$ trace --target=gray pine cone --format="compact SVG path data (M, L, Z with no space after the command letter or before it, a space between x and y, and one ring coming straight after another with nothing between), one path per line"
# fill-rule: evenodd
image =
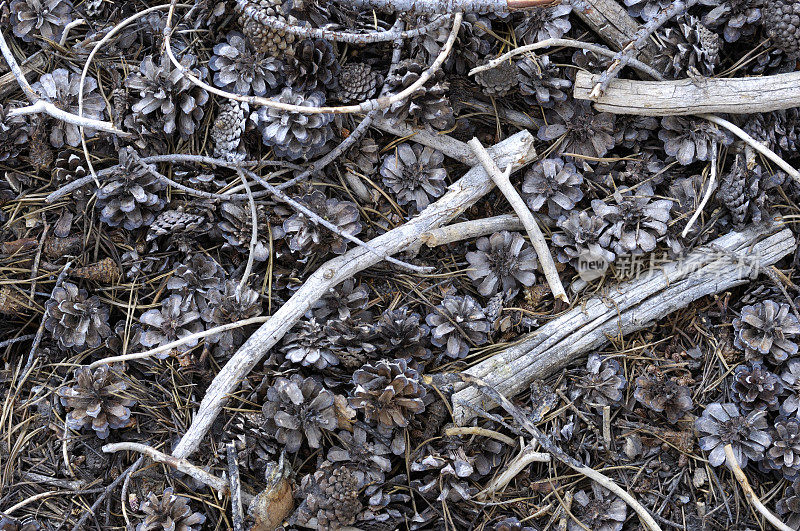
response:
M112 332L109 323L109 308L100 302L100 298L95 295L89 297L86 291L69 282L64 282L62 286L54 289L51 298L45 303L45 315L44 326L50 332L62 350L73 348L80 350L100 347L104 338L111 336Z
M719 129L716 125L704 120L679 117L675 116L666 116L661 121L662 127L658 134L659 138L664 144L664 149L667 154L675 157L681 165L687 165L697 161L710 161L712 154L712 144L716 142L719 146L728 145L732 142L732 137Z
M425 360L431 357L431 351L425 345L425 339L430 333L429 327L421 322L422 318L418 313L412 312L406 307L402 307L395 310L385 310L376 324L376 341L382 354L392 358L401 358Z
M37 36L55 43L59 42L65 26L72 21L73 5L67 0L13 0L9 6L11 13L11 21L14 35L26 42L33 42Z
M482 345L488 341L488 336L491 326L479 304L470 296L447 295L431 314L426 315L426 322L431 328L431 342L438 347L446 347L446 355L452 358L459 359L466 357L471 347Z
M363 410L366 422L375 423L387 428L407 427L412 414L423 413L425 408L424 399L427 391L420 381L421 375L414 369L409 367L405 359L390 361L384 360L374 364L367 364L353 373L354 395L348 399L350 405L357 410Z
M508 94L518 86L519 82L517 78L519 71L516 63L512 61L504 61L496 67L486 70L481 71L475 75L475 80L482 88L485 95L491 97L502 97Z
M218 226L226 242L240 253L247 254L251 252L250 245L252 237L252 215L250 205L246 202L226 202L221 205L220 210L222 218ZM279 226L271 227L269 222L267 205L260 203L256 205L258 238L252 250L254 260L265 262L269 257L270 241L270 234L274 240L283 237L283 229Z
M615 120L614 115L607 113L595 113L589 101L582 101L562 102L545 111L546 119L546 124L539 128L537 135L540 140L547 141L555 140L563 136L563 140L559 144L555 154L570 153L592 157L602 157L615 146L614 128Z
M409 121L416 126L423 127L430 127L436 130L443 130L450 129L455 123L452 106L447 96L449 85L445 80L445 74L440 69L424 86L419 88L411 97L398 102L392 105L384 111L384 115L389 119L400 121ZM386 87L390 93L397 93L407 88L417 81L427 67L420 59L406 59L399 62L393 74L386 78Z
M157 238L166 236L171 237L177 236L190 237L194 237L207 232L211 227L209 216L199 213L192 212L190 207L188 211L185 205L181 205L176 208L163 211L158 215L148 229L146 241L151 241Z
M33 90L52 103L56 104L58 108L73 114L78 114L78 97L80 86L80 75L63 68L59 68L50 73L43 74L37 82L32 85ZM45 122L49 131L49 139L52 146L56 148L60 148L67 144L74 147L80 145L80 131L77 125L50 118L46 118ZM94 78L87 77L84 81L83 90L83 116L90 119L102 120L106 102L97 90L98 84ZM90 138L96 135L96 131L92 129L84 129L85 136Z
M793 338L800 334L800 324L786 303L778 304L770 299L758 304L742 308L740 317L733 319L733 325L735 333L734 344L737 348L744 349L746 360L759 361L766 359L777 366L798 353L798 345Z
M340 67L336 53L330 42L320 39L305 39L296 45L294 55L286 57L283 69L287 85L296 91L306 93L318 89L332 89L336 87Z
M380 171L383 184L389 188L394 194L398 204L403 205L411 204L413 212L421 212L430 204L431 200L442 196L446 189L446 183L447 173L443 166L444 160L444 154L430 147L414 143L404 143L397 146L395 151L390 152L385 156Z
M215 85L229 91L244 95L254 94L261 97L270 89L276 88L282 80L281 72L282 64L277 58L271 56L265 57L263 53L254 51L243 34L233 31L226 34L226 41L215 45L213 49L214 54L209 61L209 68L214 71L213 80ZM228 104L238 103L230 100Z
M243 13L239 15L238 22L242 29L243 33L249 40L254 49L273 57L289 56L294 54L294 45L298 37L280 30L274 30L262 24L255 18L248 18ZM248 3L258 5L258 17L272 17L289 24L298 24L297 19L288 13L291 2L284 3L283 0L256 0Z
M290 520L300 526L315 529L325 529L333 531L353 524L364 506L359 499L359 486L363 481L363 474L347 464L333 464L325 461L314 473L306 475L302 480L299 491L296 496L303 500Z
M578 259L583 255L589 253L602 258L609 264L613 262L616 257L614 253L600 245L599 240L609 222L602 217L590 212L581 212L571 211L568 216L563 216L555 223L562 231L553 233L552 241L557 247L557 259L562 263L569 263L574 267L578 268Z
M61 404L69 409L66 421L69 428L78 430L89 425L100 439L107 439L111 429L119 429L128 425L131 414L130 407L136 404L135 400L124 395L128 386L123 378L111 370L108 365L102 365L93 371L86 367L78 367L75 372L76 384L71 387L63 387L58 390Z
M795 57L800 56L800 0L774 0L765 2L763 7L764 27L775 45L789 55Z
M540 211L546 203L549 217L556 220L562 215L572 210L583 197L581 186L583 182L583 177L577 170L573 164L560 158L549 158L536 163L525 174L522 186L522 191L528 207L535 211Z
M136 161L136 155L132 148L126 147L119 150L119 164L110 177L97 191L97 208L101 209L100 220L113 227L121 225L128 230L132 230L142 226L150 225L155 220L155 213L163 209L166 201L158 195L165 189L164 184Z
M367 63L348 63L341 68L341 70L338 75L338 89L336 93L336 97L341 103L346 104L365 101L375 96L383 83L383 77L380 73L375 71Z
M240 290L237 282L233 280L227 280L221 288L211 288L208 292L206 306L200 310L202 319L213 326L216 326L236 322L263 314L263 309L258 292L246 287ZM222 355L227 355L243 343L250 333L244 328L240 327L215 334L205 339L209 343L216 344Z
M127 80L127 87L139 92L140 99L130 107L133 112L131 126L138 125L142 129L155 133L162 132L169 136L177 130L182 139L186 139L194 133L204 115L203 107L208 100L208 92L197 86L176 69L165 54L160 57L158 65L152 55L146 56L139 65L138 72L134 72ZM180 64L200 79L205 79L207 71L205 67L195 68L196 57L185 52L180 59Z
M520 92L527 104L551 108L556 104L567 100L567 91L572 85L571 81L562 77L561 69L551 62L548 55L538 57L526 57L517 62L518 70L517 75Z
M167 282L167 288L170 292L180 295L184 304L183 308L185 311L205 307L205 302L210 289L221 289L225 273L221 266L210 258L198 253L194 254L183 263L179 264Z
M173 487L166 488L160 498L150 491L146 500L141 506L141 510L145 515L144 520L136 526L136 531L198 531L207 518L199 512L192 512L187 498L174 494Z
M280 349L287 361L304 366L312 366L318 369L324 369L330 366L339 365L340 361L335 353L326 333L324 325L314 318L299 322L284 338Z
M30 129L24 118L20 116L11 118L7 116L10 109L6 106L0 105L0 162L16 159L29 139Z
M322 430L332 431L337 428L338 423L334 401L334 394L312 377L305 378L295 373L290 378L278 377L273 385L268 388L262 411L266 419L265 430L273 437L291 454L299 451L305 439L310 448L320 448L322 443Z
M200 319L200 313L195 309L187 310L186 305L181 295L173 294L162 301L161 309L151 309L143 313L140 317L140 322L145 326L140 339L142 345L149 348L164 345L193 334L203 331L204 327ZM175 348L181 352L185 352L193 348L199 343L199 339L192 339Z
M575 516L585 526L595 531L621 531L627 515L627 504L621 499L596 483L592 483L592 496L582 489L575 494L573 508ZM568 531L579 531L585 528L578 524L574 519L570 518L567 527Z
M229 101L220 106L219 112L210 132L211 137L214 143L214 157L222 157L228 160L243 160L247 154L240 148L241 138L245 131L247 117L249 113L249 105L243 102Z
M333 136L333 131L331 125L333 118L332 114L306 114L289 112L274 108L260 107L257 111L253 112L250 117L261 131L263 144L272 148L276 156L293 160L301 159L306 160L321 152L325 145ZM325 94L319 91L314 92L306 96L288 87L272 100L293 105L320 107L325 104Z
M800 423L798 419L779 416L774 423L774 427L770 432L772 443L766 453L765 458L762 462L766 468L778 471L782 474L784 478L790 481L797 479L800 474Z
M290 249L306 255L316 254L323 255L329 252L336 254L345 254L347 247L347 240L338 235L333 233L302 213L298 212L286 220L283 225L284 230L288 237L288 244ZM322 192L316 190L299 200L308 208L337 227L344 233L351 235L357 235L361 230L358 207L353 203L348 201L340 201L334 198L327 199Z
M618 362L611 358L603 358L595 352L589 356L584 373L575 380L575 396L584 396L584 400L595 406L618 405L623 397L623 392L627 385L627 381Z
M519 285L526 286L532 286L535 282L535 276L534 272L538 264L535 251L531 245L527 243L521 235L515 232L502 231L493 234L489 237L479 238L476 242L477 251L466 253L466 258L471 267L466 273L473 281L482 296L491 296L498 292L509 293L517 289Z
M704 410L702 416L695 420L695 428L700 436L699 447L703 450L709 452L708 457L709 463L715 467L722 465L725 461L725 445L730 444L740 466L746 467L750 459L757 461L763 460L766 449L770 446L771 438L767 430L768 427L765 410L755 410L746 415L742 414L734 403L711 403Z

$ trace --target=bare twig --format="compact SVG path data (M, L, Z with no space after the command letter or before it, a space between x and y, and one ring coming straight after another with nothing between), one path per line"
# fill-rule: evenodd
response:
M705 206L709 200L715 189L717 174L717 152L718 148L716 140L712 144L711 167L709 180L706 191L700 203L691 217L681 234L682 239L686 237L693 225L702 212Z
M259 5L248 0L236 0L237 6L241 14L271 29L299 36L305 38L321 39L360 45L398 40L406 40L428 33L446 23L451 18L449 14L435 18L426 25L407 31L395 28L385 31L366 33L351 33L300 26L285 22L279 19L265 15L261 10Z
M251 273L255 255L255 248L258 242L258 216L255 201L244 173L240 168L238 172L247 194L249 202L251 215L251 238L249 248L247 263L237 290L240 294L247 284Z
M242 379L303 315L311 305L330 289L351 276L379 262L380 258L366 249L358 247L330 260L321 266L268 321L245 342L212 381L189 429L173 451L173 455L180 457L188 456L196 450L230 395ZM406 223L370 241L373 247L387 255L394 254L408 248L417 242L420 234L444 224L458 215L492 189L492 180L482 167L473 167L460 180L453 184L444 196ZM528 131L522 131L493 147L494 156L499 157L500 164L514 163L516 169L522 167L536 158L532 137Z
M267 316L260 316L222 325L189 335L171 342L140 353L129 353L105 358L95 361L89 365L89 369L94 369L102 365L109 365L121 362L136 360L146 359L162 352L169 351L182 345L209 336L237 328L254 324L262 324L271 318Z
M54 104L43 99L39 99L33 104L23 107L11 109L8 114L8 117L20 116L44 113L56 119L79 126L106 132L114 134L128 139L132 134L117 129L112 123L79 116L60 109Z
M724 449L727 463L744 492L746 498L750 504L772 524L777 529L784 531L793 531L795 529L785 524L763 504L750 485L748 480L738 462L730 444L725 444Z
M139 457L136 461L121 474L110 484L105 489L101 495L97 498L88 511L85 511L81 516L75 526L73 526L72 531L81 531L84 529L84 525L90 516L94 515L94 513L100 505L112 491L140 466L144 462L144 457Z
M107 444L102 447L103 452L108 453L115 453L121 451L133 451L144 455L156 462L163 463L181 472L210 487L219 493L220 496L229 494L229 484L225 479L215 476L184 459L174 457L142 443L128 442L115 443ZM253 497L242 491L242 502L248 503Z
M228 469L229 489L231 500L231 511L234 531L244 531L243 512L243 506L241 496L241 487L239 471L238 454L234 442L228 442L226 448Z
M594 53L608 57L614 57L618 54L602 46L571 39L556 38L552 38L527 45L515 48L483 65L478 66L469 71L469 75L471 76L482 71L494 68L518 55L549 47L559 46L583 49ZM660 73L648 65L632 58L628 61L630 66L656 79L664 79Z
M601 473L585 465L567 454L557 446L529 420L527 416L504 396L486 383L475 377L460 373L460 378L467 383L475 386L484 394L492 400L496 402L511 415L517 423L530 433L542 448L554 457L577 472L583 474L615 494L626 502L639 516L642 522L653 531L661 531L660 527L650 514L635 498L609 478Z
M331 113L336 114L359 113L365 113L373 110L384 109L394 104L405 100L410 97L438 71L451 52L463 18L463 13L456 13L453 17L453 24L448 38L435 60L428 69L424 71L414 83L399 93L383 96L354 105L333 107L317 107L293 105L258 96L245 96L225 91L212 86L199 79L178 61L174 54L170 44L170 38L173 30L172 25L172 19L176 2L173 0L167 19L164 42L166 53L176 69L191 82L209 92L225 98L247 103L255 108L261 106L278 109L288 112L311 114L320 114Z
M450 244L458 241L469 240L504 230L511 231L521 230L525 228L522 222L516 215L506 214L487 218L467 221L450 225L429 231L420 236L421 243L431 247Z
M601 76L590 95L591 99L596 100L602 96L609 84L625 66L631 64L634 54L644 46L655 31L676 15L684 12L698 2L698 0L675 0L670 6L663 10L639 29L633 39L628 45L615 55L610 66Z
M511 446L515 446L516 442L514 439L503 434L492 430L475 426L457 427L450 427L445 429L445 435L448 436L475 435L483 436L497 440ZM547 459L549 461L549 455Z
M554 297L568 303L569 301L560 279L547 244L535 218L519 194L510 182L510 166L507 167L505 173L501 171L477 138L473 138L467 144L473 151L484 168L508 201L525 227L538 258L546 279Z
M529 465L535 462L551 462L551 454L536 451L540 447L539 441L535 439L521 449L519 454L511 461L508 464L503 472L493 478L489 484L477 495L477 500L483 500L506 487L513 479Z
M6 41L1 31L0 33L0 50L11 71L25 95L32 104L36 102L41 98L32 88L22 71Z

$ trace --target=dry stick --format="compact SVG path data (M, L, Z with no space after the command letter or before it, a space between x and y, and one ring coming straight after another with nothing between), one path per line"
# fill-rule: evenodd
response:
M716 140L712 144L711 167L710 172L710 176L706 191L700 203L691 217L681 234L681 238L685 238L693 225L702 212L714 191L716 183L717 171L717 152L718 148Z
M602 96L611 81L618 75L622 68L631 63L634 53L644 47L651 35L673 17L684 12L697 3L699 0L675 0L671 5L662 11L638 30L629 44L615 55L610 66L601 76L590 95L591 99L595 100Z
M1 32L0 33L0 50L17 82L28 100L32 103L35 103L41 98L32 88L21 69Z
M461 373L460 377L463 381L476 387L489 398L497 403L519 423L525 430L529 432L544 450L550 453L554 457L574 470L588 477L615 494L626 502L639 516L643 523L653 531L661 531L660 527L650 514L635 498L609 478L601 473L585 465L567 454L556 445L532 423L525 413L492 387L478 378Z
M746 498L755 509L761 514L776 528L782 531L795 531L794 529L783 522L763 504L750 485L748 480L738 462L730 444L725 444L724 449L727 463L744 492Z
M213 475L184 459L179 458L166 454L147 445L141 443L127 442L105 444L101 449L106 453L115 453L121 451L131 451L143 454L148 457L153 461L163 463L187 475L217 491L221 496L229 493L229 486L228 481ZM242 491L242 501L247 504L252 500L252 496Z
M4 348L10 345L15 343L29 340L35 338L37 334L29 334L10 339L0 342L0 348Z
M36 72L45 66L44 51L38 51L27 58L18 67L24 77ZM0 77L0 98L6 97L11 93L19 88L19 84L14 73L10 71Z
M84 525L88 518L93 515L95 511L110 493L134 471L137 470L144 460L144 457L139 457L136 461L121 474L110 484L106 487L104 491L92 505L88 511L84 512L76 524L72 529L72 531L81 531L84 529Z
M558 46L583 49L597 54L609 57L615 57L616 53L609 49L602 46L571 39L551 38L528 45L515 48L483 65L478 66L469 71L469 75L471 76L482 71L494 68L518 55L544 48ZM653 68L642 62L632 58L629 62L630 66L658 80L664 80L663 76Z
M510 204L525 227L538 258L546 279L554 297L568 303L569 301L552 258L549 248L534 216L512 184L509 179L511 166L507 167L505 173L501 171L477 138L473 138L467 144L473 151L481 164Z
M310 306L330 289L346 279L380 261L378 256L362 248L358 247L328 261L319 268L272 317L269 321L255 332L224 366L211 383L191 425L173 452L175 456L186 457L196 450L230 395L248 373L304 314ZM444 196L406 223L370 241L371 246L387 255L398 253L415 244L422 233L447 223L477 201L492 189L492 180L482 167L473 167L462 178L452 185ZM493 155L499 158L501 164L515 163L515 168L523 167L537 158L533 147L534 139L528 131L521 131L492 148Z
M164 32L164 44L167 55L176 69L194 84L213 94L233 100L247 103L255 107L261 106L278 109L289 112L309 114L319 114L332 113L336 114L357 113L364 113L374 110L383 109L409 98L437 72L449 55L457 36L463 17L463 13L456 13L453 18L453 25L447 40L439 54L429 68L423 72L414 83L399 93L383 96L354 105L334 107L319 107L301 106L284 103L267 98L255 96L244 96L219 89L208 84L198 78L177 61L169 41L173 32L172 18L177 1L173 0L169 12Z
M511 11L551 6L559 2L551 0L335 0L337 3L360 9L373 9L385 12L408 12L416 14L427 13L449 13L457 11L468 13L505 13Z
M229 484L229 489L231 500L231 511L234 531L244 531L243 514L243 509L241 495L241 487L238 458L238 454L234 442L230 442L226 444Z
M299 26L285 22L275 17L269 16L264 13L259 5L248 0L235 0L241 14L270 29L295 35L305 38L319 39L360 45L398 40L406 40L428 33L446 23L450 17L449 13L456 10L447 11L448 15L437 17L427 24L418 28L406 31L393 28L387 31L374 32L364 34L343 32L313 28L304 26Z
M258 216L255 202L249 185L243 171L238 168L238 173L245 188L249 201L251 216L251 238L249 248L248 259L240 283L237 288L237 292L241 293L248 281L252 270L254 260L255 250L258 239Z
M450 225L429 231L420 236L421 243L431 247L450 244L458 241L469 240L504 230L511 231L521 230L525 228L523 224L517 216L512 214L507 214L493 217L467 221Z
M520 452L513 460L509 462L504 471L493 479L477 496L478 501L483 501L488 497L504 488L523 470L529 465L535 462L551 462L551 455L547 453L538 452L539 442L535 439L523 448Z
M229 330L253 324L263 324L271 318L267 316L260 316L222 325L189 335L171 342L140 353L129 353L105 358L95 361L89 365L89 369L94 369L100 366L135 360L146 359L162 352L171 350L189 342Z
M512 438L499 432L475 426L460 427L456 427L445 428L445 435L448 436L474 435L478 435L494 439L510 446L516 446L516 441ZM548 454L541 454L547 456L546 460L550 460Z

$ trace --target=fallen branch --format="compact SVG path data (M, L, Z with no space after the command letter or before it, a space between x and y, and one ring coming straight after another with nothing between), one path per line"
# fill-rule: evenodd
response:
M781 531L793 531L795 529L785 524L763 504L750 485L748 480L738 462L730 444L725 444L724 449L727 463L744 492L745 496L749 503L777 529Z
M133 135L118 129L111 123L103 121L79 116L60 109L54 104L43 99L39 99L34 103L28 106L10 109L8 113L8 118L19 116L38 114L46 114L65 123L70 123L78 126L114 134L127 139Z
M302 316L310 306L330 289L351 276L379 262L381 258L365 249L358 247L323 264L272 317L269 321L256 331L234 355L212 381L190 427L174 450L172 455L186 457L195 451L231 394L244 377ZM445 195L408 222L370 241L370 245L388 255L396 254L416 244L420 234L447 223L481 198L494 187L491 179L482 167L473 167L460 180L453 184ZM521 131L490 149L501 165L513 164L515 169L521 168L535 160L534 138L528 131Z
M511 214L497 216L453 224L426 232L420 236L421 243L431 247L449 244L454 242L473 239L504 230L511 231L517 231L526 228L517 216Z
M632 40L639 28L639 24L630 16L625 8L614 0L583 0L579 2L574 2L573 12L613 49L621 50ZM658 49L654 42L648 39L635 58L641 60L646 64L650 64Z
M229 489L229 483L226 479L215 476L184 459L168 455L142 443L126 442L115 443L107 444L102 447L102 451L106 453L115 453L121 451L131 451L139 453L149 457L152 461L163 463L191 477L218 492L220 496L230 494ZM248 504L252 499L252 495L242 491L241 495L243 503Z
M501 171L477 138L473 138L468 144L475 154L500 191L504 195L523 224L539 259L540 265L554 297L568 303L569 300L564 289L545 238L535 218L522 198L509 180L511 165L507 167L505 172Z
M27 80L27 75L34 74L45 66L44 52L38 51L25 60L19 67L20 71L17 73ZM13 71L0 76L0 97L5 97L20 87Z
M539 442L534 439L531 443L527 444L514 459L510 461L503 472L492 479L485 489L478 493L477 500L481 501L503 489L521 472L529 465L535 462L551 462L551 454L536 451L540 446Z
M531 434L542 449L548 452L554 457L577 472L586 476L618 496L630 506L638 515L643 524L653 531L661 531L660 527L649 513L634 497L608 477L597 471L585 465L567 454L557 446L533 424L527 415L489 384L482 380L462 373L460 376L463 381L474 386L476 390L488 396L493 400L499 403L501 407L513 417L515 421Z
M466 373L482 379L505 396L513 396L523 391L532 381L543 378L564 367L583 353L600 348L608 342L608 338L632 333L704 296L720 292L748 281L752 268L716 250L714 246L736 253L740 252L758 261L761 266L771 265L794 250L797 245L791 231L775 225L762 224L727 234L687 255L683 260L670 262L659 269L620 285L610 294L593 298L543 326L515 345L468 369ZM474 416L473 407L488 410L492 405L486 404L477 389L457 389L453 399L455 422L461 425Z
M458 11L468 13L500 13L553 5L553 0L335 0L339 3L355 8L369 10L373 9L385 12L407 12L416 14L427 13L450 13Z
M786 73L759 77L683 79L679 80L651 81L620 79L612 80L603 95L594 100L596 110L604 112L650 116L689 115L708 113L746 114L767 112L797 107L800 100L800 72ZM574 97L578 99L592 99L591 92L601 76L578 69L573 90Z

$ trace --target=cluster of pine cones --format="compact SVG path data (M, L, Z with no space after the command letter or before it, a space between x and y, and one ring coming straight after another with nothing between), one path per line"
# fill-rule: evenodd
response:
M104 41L118 23L156 4L141 0L13 0L0 5L14 54L49 58L28 73L33 91L63 111L110 123L128 134L120 137L41 115L16 114L26 96L18 89L0 103L0 307L6 339L30 335L3 350L5 367L32 368L26 405L85 470L106 478L122 473L116 461L100 459L102 443L139 440L167 451L187 427L212 379L258 327L284 305L322 264L413 219L446 194L468 168L422 140L359 128L361 114L307 113L255 105L252 98L311 108L352 105L405 90L423 77L450 35L446 17L355 9L343 0L197 0L141 15ZM551 517L527 519L512 507L479 503L479 492L514 455L501 416L473 421L474 436L447 429L452 385L441 374L466 368L564 309L548 297L537 253L521 231L502 230L464 241L401 258L436 271L422 276L384 263L343 282L313 302L239 387L199 451L201 464L221 475L226 466L225 443L233 444L245 486L285 481L286 528L457 529L535 530ZM727 131L700 118L615 116L571 96L576 67L601 73L609 57L564 48L524 54L470 77L469 71L516 46L558 37L601 43L566 2L529 11L465 15L451 55L411 96L375 113L378 122L400 123L461 142L476 137L492 145L524 127L534 134L541 157L513 179L527 205L545 225L562 280L578 299L602 284L580 278L582 259L599 257L620 279L623 260L677 256L726 232L798 211L800 186ZM702 386L704 368L692 349L657 345L661 362L628 367L612 355L597 353L532 394L527 406L553 402L547 434L588 464L598 452L612 452L596 428L584 437L574 427L608 415L649 418L674 434L692 424L702 438L682 453L707 451L711 466L721 465L720 443L731 443L744 466L750 458L772 477L788 481L778 494L782 513L800 522L800 325L784 295L743 288L748 301L714 313L714 334L733 351L719 389ZM800 60L800 0L703 0L656 32L652 66L669 78L770 75L796 71ZM190 478L135 474L125 513L134 513L140 530L189 530L229 524ZM800 108L727 118L796 167L800 161ZM621 530L631 518L623 501L596 485L569 489L574 519L562 519L567 529ZM674 487L680 507L664 495L644 502L678 522L704 518L687 501L697 495ZM628 458L649 467L663 447L627 437L639 428L614 424ZM668 0L622 0L624 9L642 25L670 4ZM508 213L503 197L493 193L456 219L462 221ZM564 483L545 486L533 478L547 467L526 472L518 484L535 503ZM368 34L400 27L429 29L401 42L370 42ZM681 232L707 192L712 165L720 173L712 199L687 236ZM35 474L56 445L17 460ZM365 36L363 44L322 39L317 29ZM2 529L36 529L39 523L2 516ZM106 358L154 350L153 355L111 364L90 364ZM107 520L124 526L117 495ZM347 148L324 167L317 164L347 139ZM10 386L2 371L0 389L9 396L24 396ZM81 65L102 40L84 81ZM46 475L73 474L68 462ZM0 443L0 463L16 452Z

